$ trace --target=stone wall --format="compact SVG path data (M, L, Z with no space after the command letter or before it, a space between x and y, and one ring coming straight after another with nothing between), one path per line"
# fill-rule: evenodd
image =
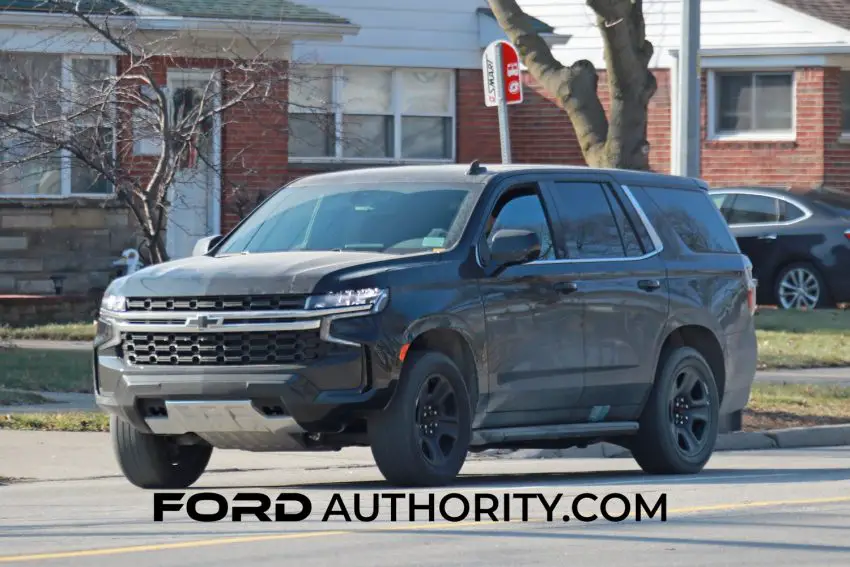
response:
M112 265L124 249L138 246L138 242L128 209L114 201L83 199L0 200L0 294L51 295L55 293L53 276L64 276L63 294L85 295L102 293L110 281L120 273L120 268Z

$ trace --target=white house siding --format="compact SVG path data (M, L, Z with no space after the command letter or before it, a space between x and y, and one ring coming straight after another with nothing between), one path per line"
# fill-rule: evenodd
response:
M847 42L850 38L850 32L766 0L701 0L701 48L716 48L768 46L823 45ZM585 0L519 0L519 4L528 14L545 22L555 28L555 33L573 36L567 44L554 49L555 56L565 64L580 59L588 59L598 68L604 68L601 36L595 24L595 15L586 5ZM680 22L683 0L644 0L644 10L647 27L647 37L655 47L655 55L650 65L654 68L670 68L674 60L669 51L679 49Z
M481 55L477 9L489 6L486 0L429 0L423 3L410 0L299 0L299 4L308 5L347 18L362 28L356 36L345 38L341 43L295 43L293 61L303 64L360 65L402 67L420 67L454 69L478 69L481 65Z

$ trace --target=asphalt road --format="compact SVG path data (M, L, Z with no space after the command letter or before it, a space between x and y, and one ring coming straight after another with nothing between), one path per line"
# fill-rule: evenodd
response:
M371 511L372 494L405 493L384 488L375 469L359 455L342 468L294 456L287 467L279 454L267 457L276 469L207 473L189 494L208 490L230 497L238 492L259 492L274 497L283 492L300 492L312 501L312 516L301 522L220 521L203 523L190 520L183 512L166 512L162 523L153 522L153 494L133 488L122 477L21 483L0 487L0 564L91 567L139 564L180 567L249 565L255 567L288 565L405 566L499 565L698 566L846 566L850 564L850 448L716 454L703 474L691 477L648 477L641 474L631 459L481 460L468 462L457 485L447 490L415 491L416 503L426 503L430 493L438 503L449 491L468 498L474 509L476 493L500 497L497 514L503 518L505 496L510 497L513 521L447 522L438 516L430 523L425 509L410 523L406 504L397 504L402 517L389 521L389 500L382 500L380 518L373 522L320 521L328 504L337 493L353 515L355 494L360 496L363 514ZM635 521L634 512L622 522L580 522L570 504L580 493L623 494L633 505L639 494L651 507L666 493L666 522L658 516ZM529 506L529 522L521 521L520 493L544 495L550 504L561 493L551 523L539 499ZM578 507L581 515L600 513L600 502L585 501ZM197 511L211 513L214 506L201 503ZM606 511L617 514L623 505L614 503ZM459 512L457 496L447 511ZM287 504L287 512L296 512L301 506ZM239 462L239 455L228 455L228 463ZM308 462L325 464L308 468ZM264 458L253 456L251 464Z

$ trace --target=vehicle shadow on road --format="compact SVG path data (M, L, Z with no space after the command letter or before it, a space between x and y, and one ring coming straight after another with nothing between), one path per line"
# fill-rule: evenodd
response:
M652 476L639 471L596 471L500 474L496 475L476 474L461 475L449 486L442 489L473 488L482 489L509 486L513 488L536 487L619 485L637 484L655 486L666 486L672 484L763 484L767 483L786 484L798 482L850 480L850 469L820 468L781 469L765 468L731 469L708 470L696 475L674 475ZM371 481L309 482L251 487L260 489L347 490L389 491L397 489L380 480ZM189 490L218 490L250 487L235 484L210 486L200 483Z

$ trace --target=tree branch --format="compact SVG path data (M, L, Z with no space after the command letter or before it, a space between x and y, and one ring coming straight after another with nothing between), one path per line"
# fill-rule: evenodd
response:
M490 7L508 38L517 48L521 58L529 73L549 95L554 96L571 120L583 153L589 162L594 161L602 154L608 134L608 124L603 106L597 94L598 75L592 63L582 59L565 68L553 55L550 48L534 29L529 18L519 7L515 0L489 0Z

